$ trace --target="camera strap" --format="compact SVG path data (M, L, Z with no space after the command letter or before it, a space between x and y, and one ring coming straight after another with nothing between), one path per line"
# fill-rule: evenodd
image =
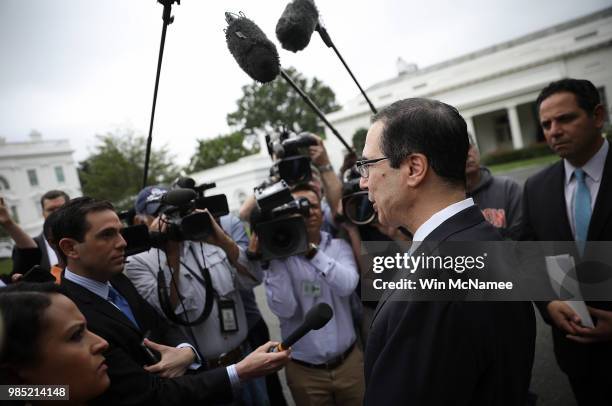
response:
M200 324L207 320L212 310L214 297L216 293L213 288L209 270L205 267L201 266L191 246L190 251L195 261L200 269L201 276L197 275L181 259L180 264L186 268L202 285L206 291L206 295L204 308L201 314L193 321L185 320L177 315L173 310L170 301L168 291L166 287L164 272L161 268L158 274L158 295L161 307L166 316L173 322L183 326L192 326ZM180 292L177 292L180 298ZM183 303L181 299L181 305Z
M199 275L182 261L181 263L190 273L193 277L205 287L206 291L206 300L205 311L210 302L210 309L208 313L212 310L212 303L213 299L217 301L219 316L221 333L224 334L237 332L239 329L235 302L229 298L221 297L212 285L212 280L208 267L200 265L192 245L189 248L195 262L200 270L201 276Z

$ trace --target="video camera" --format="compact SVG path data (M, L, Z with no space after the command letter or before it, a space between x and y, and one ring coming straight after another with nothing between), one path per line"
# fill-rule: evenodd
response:
M304 218L309 216L310 205L307 198L294 199L286 182L282 180L277 183L266 187L255 189L255 196L258 205L251 215L251 228L257 234L259 241L259 251L261 255L260 259L266 261L302 254L308 250L308 237Z
M317 140L311 134L304 132L297 135L293 133L286 132L282 132L271 136L266 134L266 141L269 154L276 161L271 169L271 177L276 177L282 179L289 185L295 185L299 183L308 182L312 177L308 147L317 145Z
M359 185L360 179L360 175L353 167L345 171L343 182L342 203L344 217L337 220L341 221L346 219L356 225L366 225L371 223L375 220L377 216L372 203L368 198L368 191L361 189Z
M149 232L147 225L129 225L129 214L121 213L120 217L128 222L128 227L122 228L122 234L127 243L125 256L134 255L148 250L152 247L162 249L167 241L203 241L212 233L213 228L210 217L207 213L196 211L196 209L207 209L214 218L229 214L227 199L225 195L204 196L204 191L217 186L213 183L196 186L194 180L190 178L179 178L175 183L172 190L167 192L151 194L147 200L147 204L159 203L158 215L165 215L166 230L162 232Z

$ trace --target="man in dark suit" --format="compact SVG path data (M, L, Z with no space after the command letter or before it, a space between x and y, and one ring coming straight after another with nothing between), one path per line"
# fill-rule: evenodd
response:
M413 404L418 405L524 405L530 380L535 338L535 320L531 304L522 302L471 302L459 301L415 302L401 301L397 290L384 292L374 315L365 354L365 374L366 382L365 405ZM426 253L428 242L444 243L448 241L499 241L503 238L486 220L470 198L466 199L465 184L465 167L469 143L465 122L455 108L440 102L426 99L406 99L394 103L374 116L363 151L364 160L356 163L361 175L361 187L367 189L382 224L395 227L403 226L414 235L412 254Z
M137 292L134 286L122 273L125 259L124 252L126 243L121 234L122 224L110 203L85 197L71 200L54 214L51 233L59 248L58 253L67 264L62 280L62 286L87 319L89 329L107 340L111 346L106 356L111 387L94 403L120 405L153 405L186 404L231 401L234 392L240 389L240 382L275 371L283 366L288 360L288 352L272 354L265 352L273 343L261 347L241 361L226 368L215 369L191 375L185 373L188 369L197 367L200 359L193 348L177 329L170 329L167 323Z
M22 274L29 270L33 265L38 265L45 270L50 271L52 266L60 264L56 254L49 244L44 235L44 232L42 232L33 239L37 246L25 248L16 244L12 254L13 265L13 269L12 273ZM46 220L50 215L57 210L70 199L66 193L60 190L50 190L43 195L40 200L43 218Z
M537 100L540 121L547 143L563 159L529 178L525 184L523 202L523 221L521 233L521 240L556 241L576 241L576 255L588 258L589 248L584 245L586 241L612 241L612 155L608 142L602 136L602 129L607 112L601 103L599 93L593 84L586 80L564 79L548 85L540 94ZM567 374L579 405L612 404L612 307L610 302L587 303L596 325L592 330L580 325L580 318L565 301L554 301L537 303L544 320L552 326L555 354L560 368Z

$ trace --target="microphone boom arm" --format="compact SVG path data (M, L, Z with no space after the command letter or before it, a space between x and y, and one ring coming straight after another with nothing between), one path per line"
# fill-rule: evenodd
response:
M303 99L309 106L326 125L338 139L347 149L350 152L354 152L353 148L349 145L331 123L327 119L324 114L316 105L308 95L295 83L283 69L280 69L280 73L283 78Z
M347 64L334 44L332 40L324 26L319 22L317 25L316 30L327 47L332 48L344 66L355 83L368 104L372 112L376 115L377 110L361 86Z
M162 62L165 42L167 27L174 21L174 17L171 14L171 7L174 2L180 5L180 0L159 0L157 1L163 5L163 13L162 17L163 23L157 68L153 99L149 130L147 141L145 157L143 180L143 189L147 184L148 172L150 160L153 127L156 105L159 84Z

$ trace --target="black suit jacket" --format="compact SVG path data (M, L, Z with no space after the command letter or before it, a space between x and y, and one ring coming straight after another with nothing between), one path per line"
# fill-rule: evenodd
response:
M523 197L523 214L521 232L521 240L534 241L574 241L567 213L564 191L565 173L563 159L529 178L525 183ZM595 370L596 365L601 365L601 370L612 371L608 365L612 365L612 343L583 345L566 339L564 332L552 325L555 354L561 369L569 375L580 376ZM612 146L606 158L601 182L591 218L587 237L589 241L612 241ZM550 324L551 320L546 309L547 302L540 302L536 304L544 320ZM592 306L612 311L612 302L587 302ZM587 246L585 257L589 257L589 250ZM607 373L612 377L612 372Z
M109 351L105 354L111 385L107 392L93 402L102 405L169 405L205 403L229 401L233 398L230 381L225 368L220 368L196 374L169 379L159 377L144 370L143 366L151 363L141 344L144 333L149 331L151 340L169 346L174 346L188 341L176 328L172 328L138 293L130 281L122 273L112 278L110 282L126 299L139 325L140 330L116 307L85 288L62 277L62 286L68 295L76 304L86 318L89 330L109 341Z
M369 405L498 405L524 406L531 375L535 341L535 320L532 304L521 302L409 302L392 300L394 293L385 293L376 310L366 346L365 361L366 390L364 404ZM431 233L424 241L499 241L503 238L484 218L477 207L473 206L448 219Z
M34 266L38 265L45 270L50 271L51 267L49 261L47 249L43 234L42 233L33 238L38 248L29 248L21 249L14 247L12 254L13 268L12 273L19 273L24 274Z

